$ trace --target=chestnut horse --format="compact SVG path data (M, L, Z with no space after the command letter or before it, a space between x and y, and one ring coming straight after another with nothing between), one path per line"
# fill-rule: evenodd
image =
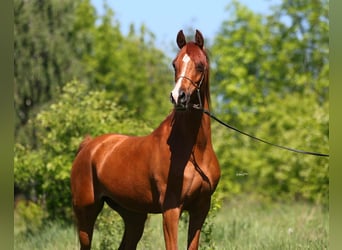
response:
M117 134L105 134L92 139L88 137L82 142L72 167L71 178L72 202L76 219L81 249L90 249L91 245L94 223L105 202L123 218L125 229L119 249L135 249L143 233L145 221L148 213L162 213L163 219L163 229L166 249L177 249L179 217L184 210L189 212L188 243L188 249L198 249L200 235L200 231L210 208L211 197L218 183L220 176L220 171L217 159L212 147L211 137L210 118L202 113L201 108L209 109L209 64L207 55L204 49L204 40L202 34L196 29L195 42L187 42L182 31L177 34L177 43L180 50L173 62L175 73L175 86L171 93L171 98L174 108L170 115L148 136L136 137Z

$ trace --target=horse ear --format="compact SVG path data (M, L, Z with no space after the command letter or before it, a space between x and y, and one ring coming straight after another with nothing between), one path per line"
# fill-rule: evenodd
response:
M177 40L176 38L177 44L180 49L185 46L186 42L185 36L184 35L183 30L180 30L177 35Z
M196 44L202 49L203 49L204 43L204 39L202 33L198 30L196 28L195 40Z

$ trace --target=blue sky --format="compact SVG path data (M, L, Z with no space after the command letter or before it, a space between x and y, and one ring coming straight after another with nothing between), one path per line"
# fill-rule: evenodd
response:
M107 4L114 10L116 19L120 21L122 33L126 34L131 23L135 24L136 28L143 24L156 35L156 45L167 53L172 50L172 43L174 43L177 32L181 29L189 30L189 28L198 29L202 32L206 39L212 40L218 31L223 21L227 19L226 6L232 1L228 0L215 0L211 1L195 0L171 0L173 1L149 0L140 1L134 0L118 0L114 1L106 0ZM239 0L245 5L254 11L260 13L268 13L270 6L280 3L280 0ZM92 4L96 7L98 14L103 14L103 0L91 0Z

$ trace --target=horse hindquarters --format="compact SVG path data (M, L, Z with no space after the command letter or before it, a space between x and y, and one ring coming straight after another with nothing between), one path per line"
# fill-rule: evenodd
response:
M78 233L81 246L81 250L90 249L95 221L98 215L101 211L105 202L114 210L118 212L124 221L125 227L125 231L119 249L135 249L143 233L145 221L147 217L147 213L138 213L127 210L117 203L110 199L110 195L106 197L106 192L103 192L105 185L104 181L102 177L110 175L112 170L111 168L102 168L102 175L98 174L99 165L94 165L99 162L98 157L101 156L106 155L106 146L114 146L111 142L120 141L123 137L116 137L112 135L102 137L108 144L103 144L99 143L101 137L95 138L94 137L92 144L82 143L81 147L72 167L71 180L72 196L74 213L77 221ZM111 182L116 180L114 179L110 179ZM105 172L109 169L111 172ZM102 160L102 164L106 163Z

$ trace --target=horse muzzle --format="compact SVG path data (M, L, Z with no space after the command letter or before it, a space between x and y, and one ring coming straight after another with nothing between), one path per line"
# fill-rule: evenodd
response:
M182 110L183 109L187 109L189 101L190 101L190 95L187 95L184 91L180 90L179 91L179 92L172 91L170 94L170 100L173 105L174 103L175 108L178 109Z

